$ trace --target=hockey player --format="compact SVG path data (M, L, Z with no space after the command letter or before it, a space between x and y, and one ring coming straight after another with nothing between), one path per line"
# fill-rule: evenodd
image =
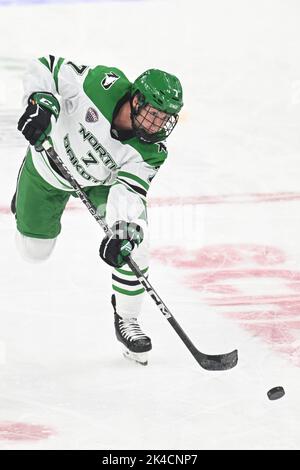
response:
M173 130L178 120L178 114L183 105L181 84L175 76L157 69L147 70L131 84L122 71L114 67L77 65L71 61L50 55L33 61L24 78L25 95L24 100L25 111L18 123L18 128L30 144L19 173L16 192L12 201L12 210L16 217L18 249L26 260L39 261L47 259L52 252L61 229L61 217L70 196L76 194L55 165L42 150L42 143L48 138L67 168L84 189L92 202L106 219L114 235L109 237L105 236L100 245L99 256L113 268L112 279L114 318L117 339L123 344L125 356L147 365L147 353L152 347L150 338L144 334L138 322L144 293L144 289L126 264L126 258L130 253L144 273L148 273L148 236L146 198L150 183L167 157L167 149L163 142Z

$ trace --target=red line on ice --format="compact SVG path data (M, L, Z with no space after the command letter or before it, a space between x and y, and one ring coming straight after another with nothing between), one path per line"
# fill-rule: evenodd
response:
M226 204L254 203L275 202L280 202L300 200L300 193L292 192L277 192L275 193L255 193L233 194L213 195L209 195L177 197L159 197L150 199L150 206L154 207L159 206L185 205Z
M267 202L284 202L300 200L300 193L292 192L280 192L276 193L254 193L234 194L212 195L189 196L179 197L181 196L149 198L149 207L163 207L174 206L197 205L226 204L264 203ZM82 205L70 203L65 210L82 210L84 209ZM10 209L8 205L2 205L0 208L0 213L5 215L10 213Z
M222 315L238 321L240 325L254 336L258 336L275 350L288 356L293 364L300 368L300 346L298 342L300 326L300 271L281 268L287 258L284 252L278 248L272 246L244 244L225 245L206 246L196 250L187 250L181 247L167 247L154 250L151 255L163 263L179 268L192 270L189 275L187 270L185 282L189 287L198 291L207 304L215 307ZM277 281L275 294L256 294L250 295L244 282L234 283L235 280L244 280L246 279L269 279L281 281L281 286ZM244 311L235 308L243 306ZM241 291L246 288L246 295Z
M0 440L21 441L36 441L47 438L55 434L53 430L48 427L41 425L30 424L17 422L0 422Z

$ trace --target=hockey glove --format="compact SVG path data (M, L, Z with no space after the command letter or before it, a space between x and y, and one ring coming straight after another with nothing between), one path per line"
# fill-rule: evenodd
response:
M60 108L59 103L55 96L50 93L44 92L35 92L28 98L28 105L24 113L21 117L18 123L18 128L29 142L32 145L39 147L51 132L51 116L54 115L56 120L58 119Z
M102 240L99 251L100 257L108 264L114 267L122 267L126 262L126 258L130 255L134 248L140 244L143 240L143 231L141 227L134 223L130 223L123 221L117 221L112 227L112 235L107 236Z

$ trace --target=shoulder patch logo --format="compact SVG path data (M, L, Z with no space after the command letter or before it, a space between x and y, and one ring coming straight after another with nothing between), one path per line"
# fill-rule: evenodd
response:
M113 72L109 72L105 74L105 76L101 82L102 87L106 90L108 90L120 77Z
M90 123L95 122L96 122L100 119L99 118L97 111L94 108L90 107L87 112L85 118L86 121Z
M159 142L155 144L158 146L158 151L159 153L164 152L166 153L167 152L167 148L165 144L163 142Z

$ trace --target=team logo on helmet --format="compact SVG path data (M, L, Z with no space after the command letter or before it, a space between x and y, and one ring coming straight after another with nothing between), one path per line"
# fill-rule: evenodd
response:
M87 112L86 115L85 119L86 121L91 123L93 122L97 122L99 119L99 117L97 112L94 108L90 107Z
M106 73L104 78L101 82L102 87L106 90L108 90L120 77L113 72L109 72L107 73Z

